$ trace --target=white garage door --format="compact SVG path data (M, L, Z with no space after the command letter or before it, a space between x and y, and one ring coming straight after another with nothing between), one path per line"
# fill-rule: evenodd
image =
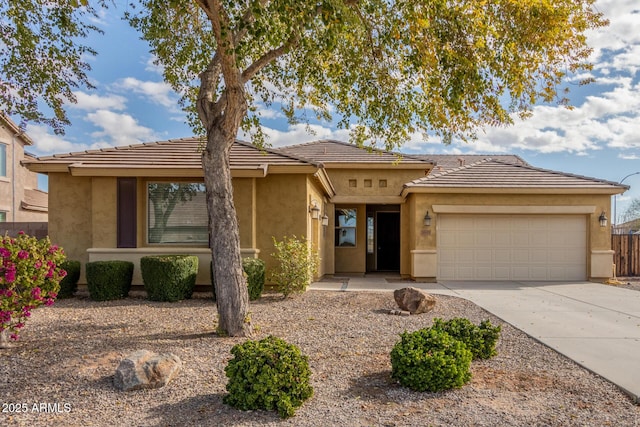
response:
M586 216L576 215L475 215L442 214L438 216L438 278L444 280L586 280L586 267L587 221Z

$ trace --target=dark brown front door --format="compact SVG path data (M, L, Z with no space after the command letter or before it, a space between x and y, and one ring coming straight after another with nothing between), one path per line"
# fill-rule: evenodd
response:
M376 212L376 269L379 271L398 271L400 268L400 212Z

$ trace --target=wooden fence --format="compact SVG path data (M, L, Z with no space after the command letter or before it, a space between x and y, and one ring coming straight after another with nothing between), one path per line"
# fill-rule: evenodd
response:
M615 252L614 257L614 263L616 267L616 276L621 277L625 277L640 276L640 234L612 234L612 248Z

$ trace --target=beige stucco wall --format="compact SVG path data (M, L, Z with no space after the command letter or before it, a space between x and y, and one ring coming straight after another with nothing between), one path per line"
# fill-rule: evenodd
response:
M399 196L405 183L415 179L425 177L424 169L416 169L404 170L399 168L381 169L369 168L367 169L327 169L327 172L336 190L337 195L344 197L351 197L353 196L373 198L383 196ZM371 186L367 186L370 181ZM383 184L381 181L387 181Z
M275 265L275 261L271 255L274 251L272 236L281 241L286 236L309 237L309 217L307 201L309 200L307 176L302 174L296 175L270 175L265 178L256 180L256 229L260 231L257 235L256 245L260 250L259 258L265 261L268 273Z
M40 212L22 209L20 204L25 198L25 189L37 189L37 174L30 171L20 164L25 158L23 142L21 138L14 138L13 132L0 124L0 144L5 145L6 155L6 176L0 176L0 211L6 212L6 221L11 222L47 222L47 212Z
M87 248L92 247L93 241L92 214L92 179L88 177L73 177L65 173L49 173L49 235L53 243L60 245L64 249L68 259L77 260L83 264L88 261Z
M437 238L438 214L434 212L434 206L442 205L477 206L507 206L510 213L528 213L536 207L542 207L539 213L560 214L564 213L569 214L573 212L563 207L588 207L591 213L584 213L588 218L588 234L587 238L588 252L585 256L587 260L588 277L595 279L607 277L606 271L610 271L610 261L612 257L609 227L600 227L598 217L603 210L610 218L611 195L549 194L442 194L409 194L407 202L411 208L410 221L410 243L412 276L428 279L434 279L437 266ZM423 218L428 209L432 218L431 227L424 227ZM434 273L424 277L421 272L427 271Z
M91 197L92 227L92 247L107 248L115 248L117 245L117 218L116 214L117 198L117 178L111 177L95 177L91 179L92 190L92 194L99 197Z
M336 205L336 209L341 208L353 208L357 209L356 236L356 247L335 247L335 274L346 273L365 273L366 269L366 204L350 204L348 205Z

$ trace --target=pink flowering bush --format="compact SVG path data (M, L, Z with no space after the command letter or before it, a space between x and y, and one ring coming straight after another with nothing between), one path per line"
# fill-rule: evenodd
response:
M16 239L5 235L0 242L0 334L4 335L9 334L12 340L18 340L20 330L31 315L32 310L42 305L49 306L53 304L59 290L59 282L67 273L59 266L65 259L64 251L56 245L52 245L48 237L40 240L20 232Z

